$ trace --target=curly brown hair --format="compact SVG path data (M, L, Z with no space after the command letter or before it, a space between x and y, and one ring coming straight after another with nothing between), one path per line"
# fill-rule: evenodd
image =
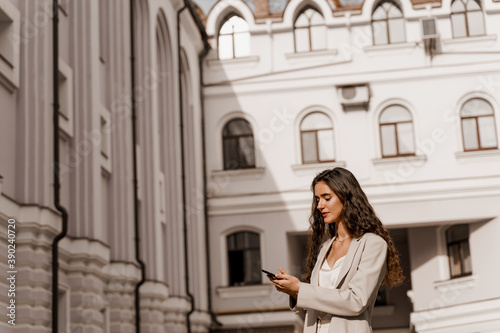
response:
M354 238L358 238L367 233L373 233L383 238L387 244L387 269L382 284L385 285L395 286L399 285L405 280L402 271L399 260L399 256L389 233L377 216L366 195L355 177L351 172L343 168L337 167L335 168L326 170L318 174L312 182L311 189L314 195L314 190L317 183L323 182L329 186L343 204L343 208L340 214L340 218L350 235ZM309 239L307 253L305 272L303 278L306 282L310 282L311 273L316 263L321 244L329 238L334 237L336 233L336 223L326 224L321 213L317 208L317 200L313 194L310 222L311 233Z

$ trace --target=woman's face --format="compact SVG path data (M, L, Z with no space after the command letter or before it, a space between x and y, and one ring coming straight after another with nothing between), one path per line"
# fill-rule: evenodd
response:
M317 201L317 208L323 216L324 222L328 224L340 222L340 215L343 209L343 205L341 201L326 183L321 181L316 184L314 188L314 194Z

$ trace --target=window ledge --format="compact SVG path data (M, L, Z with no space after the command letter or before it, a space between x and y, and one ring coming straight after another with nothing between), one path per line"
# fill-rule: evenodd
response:
M393 305L382 305L380 306L375 306L373 310L373 316L390 316L394 314L395 310L395 306Z
M427 159L426 155L415 155L415 156L393 157L382 158L378 158L372 159L374 165L379 165L398 164L404 162L425 162Z
M296 164L291 166L293 171L307 171L311 170L316 171L320 170L321 171L327 168L341 167L345 167L347 162L343 161L337 161L335 162L323 162L319 163L301 164Z
M321 57L326 56L334 56L338 54L338 51L335 49L331 49L329 50L322 50L305 52L289 53L285 54L285 57L290 60L297 59L304 59Z
M461 152L456 152L455 155L458 160L462 161L466 161L474 159L489 158L496 157L500 157L500 150L498 149L492 149L488 150L469 151Z
M469 37L464 37L448 39L442 39L443 44L448 45L456 45L473 43L480 42L493 42L497 40L497 36L498 35L494 34L492 35L488 35Z
M207 60L207 63L209 67L221 67L225 65L242 65L255 64L260 60L259 56L247 56L245 57L240 57L228 59L211 59Z
M363 49L367 52L371 52L386 51L391 50L410 49L414 48L419 44L416 42L407 42L403 43L389 44L379 45L375 45L367 46Z
M265 168L259 167L255 168L242 169L228 170L216 170L212 171L212 178L229 177L250 176L254 176L255 178L259 178L263 176L265 172Z
M439 292L443 293L456 290L470 289L476 287L477 283L477 275L471 275L469 276L461 277L443 281L438 281L434 282L434 288Z
M270 284L263 284L261 285L240 286L224 287L217 287L216 291L219 297L223 299L248 298L255 297L268 297L272 291L274 287Z

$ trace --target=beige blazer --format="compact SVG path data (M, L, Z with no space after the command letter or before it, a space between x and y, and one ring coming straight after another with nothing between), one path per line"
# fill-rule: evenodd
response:
M311 276L311 283L301 283L297 300L290 296L290 306L293 311L298 307L306 309L306 314L303 333L316 333L317 311L325 312L333 315L329 328L329 333L359 333L372 332L371 325L371 317L378 290L386 271L387 244L382 237L372 233L368 233L357 239L353 239L350 245L345 259L342 265L336 284L336 289L319 288L319 270L332 243L333 239L323 244Z

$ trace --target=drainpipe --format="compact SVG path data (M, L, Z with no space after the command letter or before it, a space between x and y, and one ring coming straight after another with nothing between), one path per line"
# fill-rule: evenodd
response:
M200 97L201 105L201 121L202 143L203 178L203 195L205 234L206 259L207 275L207 285L208 307L208 311L211 317L212 326L218 327L223 326L217 319L212 307L211 281L210 260L209 230L208 215L208 200L207 177L207 162L206 158L205 131L205 113L203 89L204 85L203 72L203 63L204 57L208 54L210 47L207 43L198 58L199 64Z
M133 169L134 206L134 218L135 246L136 260L140 267L141 273L141 278L135 288L134 294L135 298L136 333L140 333L141 329L140 304L140 295L139 290L145 281L145 265L140 256L140 243L139 226L138 193L137 157L137 152L136 113L135 82L135 58L134 54L135 48L135 38L134 40L135 27L133 6L134 0L130 0L130 36L131 58L131 100L132 130L132 147Z
M191 333L190 315L194 312L194 298L190 291L189 284L188 247L188 243L187 245L188 238L186 206L186 192L185 169L184 139L183 105L182 73L182 58L180 40L180 16L183 11L188 8L185 0L185 4L181 9L177 11L177 40L178 62L178 74L179 96L180 133L181 155L181 170L182 192L183 222L184 250L185 280L186 294L190 301L191 308L186 315L187 332Z
M66 236L68 225L68 214L66 209L61 205L60 200L59 149L59 82L58 59L58 51L59 47L58 38L58 0L54 0L53 3L53 86L53 134L54 174L54 207L61 213L62 219L62 231L54 238L52 245L52 333L58 333L58 274L59 270L58 253L58 244L60 240Z

